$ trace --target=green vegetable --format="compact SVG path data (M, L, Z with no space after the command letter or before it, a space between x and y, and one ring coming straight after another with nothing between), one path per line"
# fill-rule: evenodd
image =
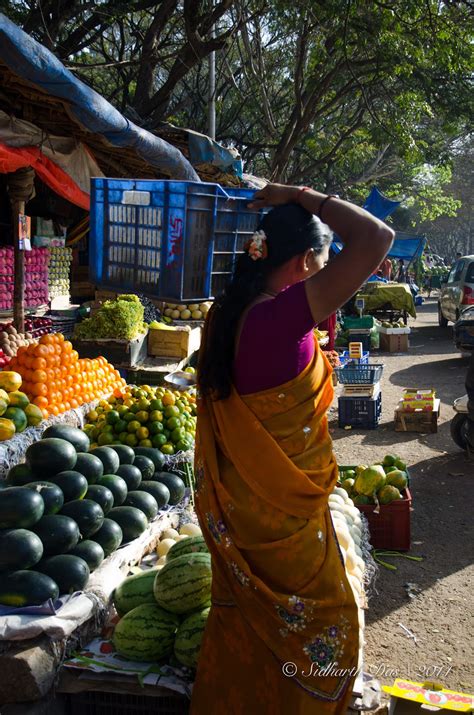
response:
M77 324L73 336L78 339L105 339L109 338L130 340L134 339L144 331L144 309L137 296L133 295L121 295L114 300L106 301L94 315Z

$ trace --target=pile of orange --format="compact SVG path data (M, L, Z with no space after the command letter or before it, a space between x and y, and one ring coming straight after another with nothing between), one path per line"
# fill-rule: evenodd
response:
M70 342L60 333L42 335L39 342L18 348L17 354L9 364L9 369L16 371L22 376L22 390L42 411L45 418L51 415L59 415L69 410L111 394L116 390L121 390L126 384L116 369L102 356L94 359L80 358Z

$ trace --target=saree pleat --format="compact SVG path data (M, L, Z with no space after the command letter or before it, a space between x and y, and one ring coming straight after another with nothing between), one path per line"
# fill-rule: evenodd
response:
M201 400L199 405L196 462L197 491L196 508L213 563L212 605L203 641L191 706L193 715L253 713L344 713L350 697L358 659L358 608L344 568L328 508L328 498L338 477L326 416L333 397L330 366L318 348L312 362L297 378L279 387L242 397L235 391L224 401Z

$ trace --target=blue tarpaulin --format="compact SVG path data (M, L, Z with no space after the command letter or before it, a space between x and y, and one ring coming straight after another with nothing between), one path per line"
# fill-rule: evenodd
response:
M0 58L15 74L51 95L64 100L73 119L89 132L102 135L112 146L133 148L144 161L175 179L199 181L199 177L189 162L177 148L146 130L142 129L126 118L104 98L76 77L46 48L24 32L4 15L0 13Z
M401 203L401 201L395 201L386 197L380 192L378 188L374 186L371 191L363 206L364 209L381 220L385 220Z

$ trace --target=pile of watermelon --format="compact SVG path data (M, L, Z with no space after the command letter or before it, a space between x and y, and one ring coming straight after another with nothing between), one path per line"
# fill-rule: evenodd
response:
M169 659L173 654L179 664L196 669L204 630L210 607L211 591L211 558L202 535L189 536L185 533L185 538L176 542L168 551L165 564L128 578L115 590L113 599L116 611L121 617L115 628L113 639L113 645L118 653L129 660L155 662Z
M162 508L180 503L185 493L185 484L178 474L165 471L165 457L158 449L117 445L89 450L90 440L83 431L66 425L53 425L45 431L42 439L28 447L25 463L14 466L0 488L0 604L15 607L38 605L62 595L84 589L91 573L103 560L120 546L140 536Z

